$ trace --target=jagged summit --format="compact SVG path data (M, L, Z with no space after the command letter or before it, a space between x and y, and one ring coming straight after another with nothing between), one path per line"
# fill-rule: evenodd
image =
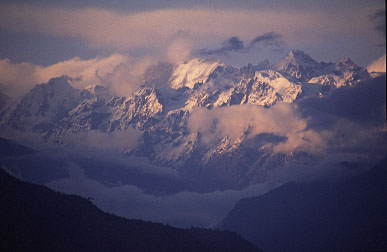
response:
M292 64L300 66L313 66L313 67L317 66L318 62L304 52L299 50L293 50L289 52L289 53L279 64L279 65L286 64Z
M346 71L350 70L354 71L358 71L362 68L361 67L357 65L349 58L340 58L336 63L336 69L339 70L346 70Z
M268 108L280 102L293 103L310 96L323 96L329 94L330 90L344 86L352 86L370 77L366 70L356 65L349 59L342 59L335 63L319 63L302 51L295 50L277 64L271 65L268 59L256 65L249 64L241 68L229 66L219 61L213 61L196 58L176 65L162 63L154 66L144 73L142 85L133 94L126 97L119 97L109 94L108 87L94 86L82 91L72 87L70 78L64 76L50 80L47 84L39 84L27 93L2 121L0 127L21 130L31 130L42 135L46 140L63 144L68 136L75 133L95 130L110 134L116 132L134 128L142 134L140 147L126 146L124 153L131 153L149 159L157 165L162 165L178 169L201 167L217 174L220 182L213 189L218 189L224 186L222 179L232 180L231 184L235 185L237 178L216 169L210 165L229 154L229 161L236 164L240 161L238 156L234 162L231 153L241 151L241 144L227 138L203 150L200 145L200 135L191 133L189 126L189 118L195 111L204 108L209 110L241 105L258 106ZM258 157L271 162L269 157L278 158L257 149L256 155L251 156L250 164L258 164ZM253 178L238 182L247 185L260 177L259 168L252 165ZM246 158L241 153L240 158ZM226 161L225 166L231 165Z
M366 69L361 67L357 65L349 58L343 58L334 63L319 63L315 76L307 81L310 83L315 83L323 85L327 88L335 88L343 86L351 86L355 85L362 80L366 79L371 78L370 74L368 73Z
M83 91L75 89L70 85L72 80L67 75L51 79L47 84L38 84L23 97L15 108L2 121L2 127L9 127L19 129L31 128L40 132L44 132L51 127L62 125L62 120L68 122L66 128L89 129L93 128L114 130L127 128L131 125L142 129L164 116L182 111L190 111L196 107L205 107L209 109L216 107L246 104L269 107L280 101L293 102L301 97L312 95L326 95L331 88L354 85L360 81L371 77L367 71L353 63L349 58L344 58L334 63L319 63L301 50L292 50L284 59L273 66L268 60L263 61L257 65L248 64L240 69L228 66L221 62L195 58L174 66L166 63L160 63L146 71L143 77L144 84L132 96L123 98L113 96L106 87L98 86L92 86Z
M84 99L89 97L83 92L72 87L69 83L70 78L66 76L62 76L56 78L50 79L47 84L41 84L37 85L24 95L10 115L5 124L13 128L21 130L31 129L40 132L45 132L55 127L59 120L66 116L68 112L79 104Z
M315 65L319 63L310 56L304 52L300 50L291 50L287 56L286 56L285 60L290 61L293 63L298 64L313 64Z
M270 65L270 61L267 59L264 60L259 63L258 63L257 67L260 68L264 69L262 68L268 68Z
M319 63L308 55L302 51L298 50L292 50L285 58L273 66L276 70L281 71L296 79L301 81L305 81L316 75L316 68L318 67Z
M66 86L70 85L69 82L71 79L71 78L65 75L63 75L59 77L52 78L48 81L48 85L57 86Z

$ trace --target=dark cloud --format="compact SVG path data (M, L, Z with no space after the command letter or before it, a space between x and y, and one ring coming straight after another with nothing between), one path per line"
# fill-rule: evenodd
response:
M279 51L283 49L286 44L282 39L282 35L274 32L270 32L262 34L256 37L245 47L244 42L235 36L230 38L222 43L220 48L212 50L208 49L203 49L199 54L209 56L214 55L226 55L230 52L248 53L251 49L260 47L264 47Z
M251 48L259 46L270 47L274 49L275 50L281 50L285 47L285 43L282 39L282 35L274 32L270 32L258 36L251 41L249 45L249 48Z
M345 169L330 169L326 170L327 167L338 167L344 162L352 162L363 164L361 167L372 166L373 162L383 159L386 155L387 147L386 143L387 139L387 135L385 131L386 123L386 75L371 79L360 83L353 87L343 87L333 90L331 94L323 98L309 98L301 100L298 107L304 118L309 118L308 124L308 128L320 132L326 140L327 146L322 156L322 162L317 166L329 172L337 171L338 173L345 172Z
M240 52L245 51L245 47L243 41L241 41L238 37L234 36L227 40L222 43L220 48L214 50L210 50L206 49L202 50L201 54L204 55L224 55L228 53L233 51L236 52Z
M329 127L339 119L337 118L343 118L358 123L377 127L384 126L386 122L386 75L367 80L353 87L342 87L335 90L328 96L324 98L310 98L302 100L299 105L304 117L312 117L311 123L312 127Z
M370 16L370 20L374 22L375 23L375 27L374 25L375 30L379 32L385 37L386 35L386 13L385 9L382 9L375 12L375 13Z
M228 40L223 42L222 45L222 50L231 51L236 51L244 49L244 45L243 41L242 41L237 37L232 37Z

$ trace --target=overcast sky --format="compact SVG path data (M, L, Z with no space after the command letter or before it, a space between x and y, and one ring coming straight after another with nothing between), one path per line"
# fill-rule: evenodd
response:
M230 38L235 37L246 46L255 38L264 34L272 33L278 35L281 41L281 48L271 46L266 43L257 44L249 53L237 51L226 57L232 58L236 65L246 61L257 63L266 58L275 61L285 55L289 49L301 49L320 61L334 61L343 57L350 57L355 63L364 66L385 53L385 4L383 0L375 1L354 0L348 1L312 1L308 0L286 1L262 1L244 0L240 1L200 0L145 0L77 1L73 0L63 1L38 0L33 2L29 1L14 0L0 2L0 59L8 58L13 63L28 62L45 66L76 57L87 59L119 53L136 57L151 56L161 58L173 51L179 54L193 55L202 50L216 50Z

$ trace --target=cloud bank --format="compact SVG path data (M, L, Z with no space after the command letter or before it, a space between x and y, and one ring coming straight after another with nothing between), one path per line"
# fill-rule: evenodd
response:
M323 133L318 133L313 130L307 128L307 121L301 117L297 110L293 105L286 103L279 103L268 109L252 105L242 105L227 107L217 107L210 110L203 108L198 108L191 113L188 123L188 127L191 133L201 133L203 144L208 145L216 143L226 136L230 137L233 142L247 134L247 139L252 138L260 134L272 134L287 140L278 142L268 143L264 146L275 152L289 153L298 150L313 153L317 153L323 151L325 147Z
M177 9L166 9L136 12L117 11L98 8L92 8L72 9L56 7L38 7L30 5L12 4L1 4L0 27L7 30L26 33L39 33L55 37L77 37L89 42L92 47L106 47L119 49L150 48L166 48L168 41L182 31L187 33L191 42L199 48L205 48L210 44L216 43L232 36L236 36L244 40L254 40L253 34L264 34L274 31L283 35L285 39L293 48L295 44L312 44L324 40L325 37L344 36L355 39L361 37L371 40L375 40L372 27L372 22L363 10L336 13L330 12L324 12L312 9L308 11L292 9L285 10L277 9L268 10L262 9L240 9L218 10L207 8ZM367 10L371 14L371 10Z
M129 218L141 219L164 223L180 227L201 226L205 227L212 226L220 222L222 219L239 199L263 193L275 186L268 184L255 185L242 191L235 191L231 190L206 193L202 193L183 191L175 194L159 197L145 193L135 186L131 185L114 186L110 187L86 176L81 168L75 164L71 164L69 167L70 174L69 178L52 181L46 184L49 187L59 191L73 194L77 194L88 198L92 198L94 203L99 207L106 211Z
M0 90L12 97L18 97L25 93L37 84L46 83L52 78L65 75L71 78L70 84L75 88L83 90L88 87L97 85L107 87L114 94L118 96L128 96L138 89L142 82L143 73L152 65L157 62L154 58L146 57L138 59L120 54L114 54L107 57L98 57L91 59L83 60L78 57L47 66L36 65L29 63L22 63L14 64L8 59L0 60Z
M25 93L35 85L42 83L47 83L49 79L60 76L67 75L74 80L70 83L76 88L83 89L90 85L102 85L101 81L107 74L112 72L120 64L128 62L128 58L119 54L115 54L109 57L103 58L98 57L90 60L83 60L78 57L51 65L46 67L29 63L23 63L15 64L11 63L9 59L0 60L0 82L2 85L2 91L13 97L19 96Z

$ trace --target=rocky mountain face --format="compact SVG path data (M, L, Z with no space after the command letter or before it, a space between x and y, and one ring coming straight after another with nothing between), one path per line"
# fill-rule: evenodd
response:
M91 97L87 91L81 91L69 86L67 77L59 77L50 80L47 84L43 84L37 85L21 98L16 107L7 118L6 125L13 129L22 130L30 130L42 133L46 133L55 128L62 119L67 116L69 112L74 108L84 99Z
M167 64L159 64L145 72L143 85L130 97L120 97L110 94L108 90L99 86L88 90L75 90L69 83L66 76L50 80L48 84L40 84L27 93L10 113L1 120L2 129L28 130L41 134L47 141L66 145L66 139L69 135L82 132L97 131L108 134L133 128L140 132L140 143L136 146L128 146L121 151L129 156L140 156L145 157L155 164L174 168L189 182L199 190L209 190L231 188L241 188L264 180L268 169L286 165L289 160L300 159L301 153L284 154L267 151L257 142L248 137L249 127L237 139L226 136L203 146L203 136L199 133L191 130L189 124L190 115L199 108L210 110L237 105L249 104L257 107L269 108L280 102L295 103L306 97L327 95L331 90L345 86L351 86L370 77L367 70L355 65L350 59L342 59L335 63L317 62L301 51L291 51L287 57L277 64L273 65L266 61L254 66L250 64L240 69L226 65L220 62L195 59L174 66Z

